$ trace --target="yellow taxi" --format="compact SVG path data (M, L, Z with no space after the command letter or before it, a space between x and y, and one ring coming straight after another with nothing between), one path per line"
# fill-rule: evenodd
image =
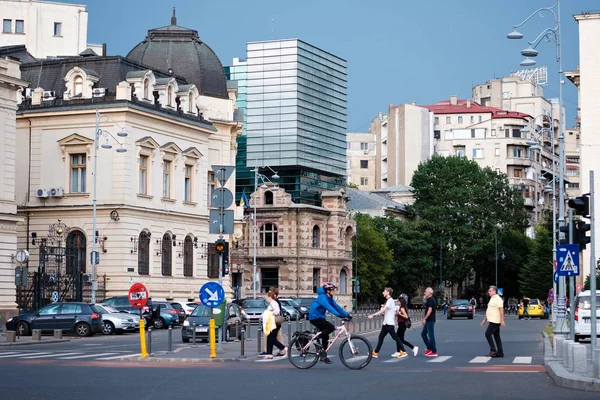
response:
M548 315L545 307L539 299L530 299L528 304L527 310L529 317L534 318L547 319ZM519 305L518 314L518 318L522 320L524 312L523 303L522 300Z

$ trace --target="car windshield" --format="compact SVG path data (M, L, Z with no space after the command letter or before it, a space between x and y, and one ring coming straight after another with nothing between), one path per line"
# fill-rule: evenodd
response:
M192 307L194 308L199 305L195 303L187 303L185 304L189 307Z
M174 306L172 307L178 310L183 310L183 308L180 304L176 303L173 303L170 305Z
M244 300L243 307L246 308L266 308L266 301L262 300L246 300L245 302Z
M119 313L119 311L110 305L106 304L100 304L95 306L103 313Z
M531 305L537 305L539 304L539 300L537 299L531 299L529 303Z
M469 304L469 301L467 300L453 300L452 303L454 305L465 305Z
M210 315L211 313L209 308L203 305L198 305L194 310L191 315L193 317L210 317Z
M154 303L153 305L155 309L159 304L161 308L162 309L171 309L175 308L169 303L155 302Z
M101 308L95 305L90 305L90 306L93 311L93 312L102 314L102 312L103 312Z
M580 296L578 299L577 307L588 310L591 309L591 296L587 295L588 296ZM596 295L596 301L597 309L600 309L600 295Z
M284 300L281 300L283 304L286 304L292 306L300 306L300 303L292 299L288 299Z

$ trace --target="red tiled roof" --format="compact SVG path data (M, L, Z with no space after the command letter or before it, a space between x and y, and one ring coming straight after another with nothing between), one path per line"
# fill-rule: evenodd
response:
M491 114L491 119L508 118L518 118L522 119L531 118L531 116L524 113L504 110L493 107L486 107L472 101L467 105L468 100L458 100L456 105L452 105L449 100L440 101L433 105L422 105L421 107L426 108L435 114L476 114L480 113Z

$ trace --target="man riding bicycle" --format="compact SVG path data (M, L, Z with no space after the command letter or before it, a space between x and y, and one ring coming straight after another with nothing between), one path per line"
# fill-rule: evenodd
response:
M351 319L351 316L333 300L333 292L337 289L336 285L330 282L326 282L323 286L318 288L317 291L318 296L312 304L309 313L309 321L321 332L320 336L322 340L323 349L326 350L329 343L329 336L335 329L334 325L326 320L326 313L327 311L341 318L346 318ZM327 364L332 364L331 360L325 356L325 358L321 360Z

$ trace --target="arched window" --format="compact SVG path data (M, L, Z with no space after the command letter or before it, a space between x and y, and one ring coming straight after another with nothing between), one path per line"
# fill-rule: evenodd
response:
M171 236L167 233L165 233L162 238L161 248L162 250L161 273L164 276L172 276L172 243Z
M278 237L277 226L273 224L268 223L260 226L260 246L267 247L278 247Z
M142 231L139 236L138 241L138 275L149 275L149 264L150 244L150 240L151 234L148 232Z
M143 95L144 99L149 99L149 81L150 80L146 79L144 81L144 90Z
M273 205L274 201L273 194L273 192L269 191L265 191L264 194L264 204L267 205Z
M87 258L86 253L86 239L82 231L74 230L68 233L66 241L66 272L70 275L76 275L80 273L86 273L86 262Z
M83 80L82 76L78 75L74 77L74 86L73 90L74 96L78 96L82 95L83 89Z
M345 269L342 269L340 273L340 288L339 293L342 294L347 294L347 274Z
M352 245L353 232L352 227L351 228L350 226L346 228L345 235L345 246L346 250L350 250Z
M186 277L193 277L193 239L189 234L184 240L183 261L183 275Z
M173 91L171 86L168 87L167 104L168 106L172 106L172 97Z
M316 225L313 227L312 236L312 247L315 248L319 248L320 246L320 229L318 225Z
M193 93L189 93L188 100L188 111L189 113L193 113L193 101L194 103Z

